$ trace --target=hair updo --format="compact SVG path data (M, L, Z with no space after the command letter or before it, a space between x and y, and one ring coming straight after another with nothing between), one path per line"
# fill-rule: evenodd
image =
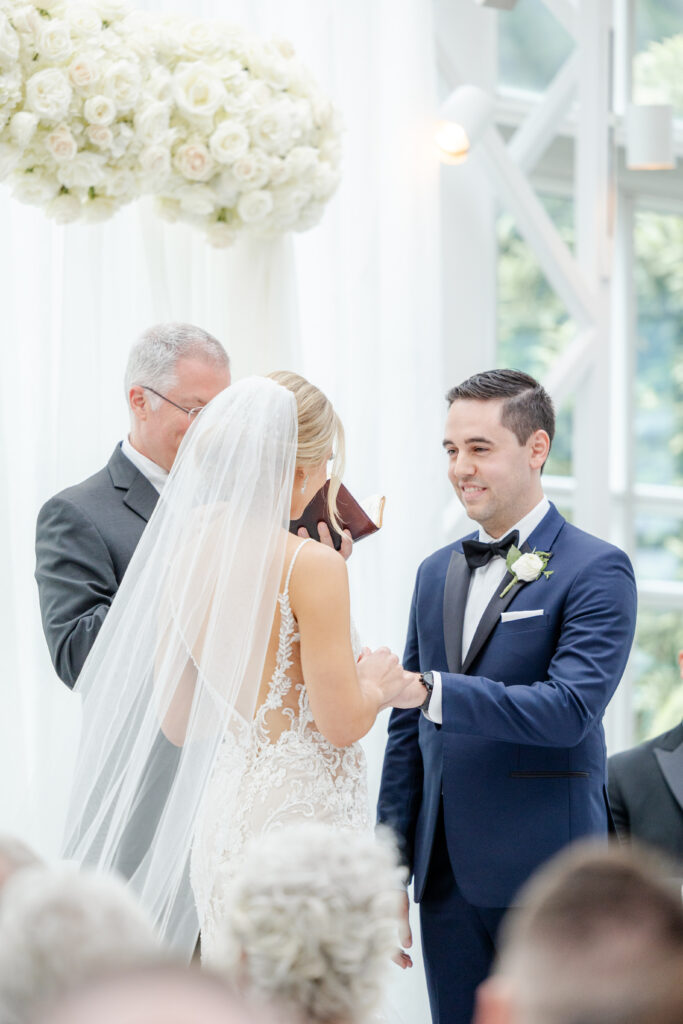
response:
M328 494L328 512L333 525L341 534L342 530L338 515L337 500L345 465L345 438L343 426L331 402L321 390L298 374L288 371L277 371L267 375L270 379L289 390L295 397L297 407L298 435L296 461L297 467L316 466L326 461L332 450L333 456Z

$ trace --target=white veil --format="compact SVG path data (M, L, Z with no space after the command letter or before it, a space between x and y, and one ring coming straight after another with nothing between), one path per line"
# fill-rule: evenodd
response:
M163 937L180 952L192 953L199 925L189 882L189 856L198 812L220 743L238 744L253 715L275 610L284 557L297 445L296 402L291 392L265 378L249 378L218 394L188 430L168 480L76 686L83 698L82 735L66 828L64 855L77 861L124 874Z

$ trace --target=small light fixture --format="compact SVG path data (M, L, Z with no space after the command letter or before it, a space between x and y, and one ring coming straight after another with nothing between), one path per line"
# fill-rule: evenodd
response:
M475 0L475 3L479 6L493 8L501 10L511 10L516 6L517 0Z
M625 118L626 138L626 164L629 169L638 170L654 170L671 169L675 167L673 128L673 113L672 106L667 104L658 104L636 105L628 105Z
M441 107L439 120L436 125L434 137L440 160L448 164L459 164L465 160L471 148L486 130L492 118L494 106L490 96L480 88L470 85L464 85L457 88Z

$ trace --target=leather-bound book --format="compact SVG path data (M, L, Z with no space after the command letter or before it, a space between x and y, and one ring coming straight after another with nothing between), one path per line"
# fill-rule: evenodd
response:
M355 542L381 529L385 500L384 496L374 495L360 503L353 497L346 487L341 484L337 500L338 518L344 528L349 530ZM298 520L290 522L290 532L296 534L301 527L305 527L312 538L319 540L318 523L324 521L329 528L336 550L341 548L341 536L333 527L328 514L327 499L329 480L323 487L317 492Z

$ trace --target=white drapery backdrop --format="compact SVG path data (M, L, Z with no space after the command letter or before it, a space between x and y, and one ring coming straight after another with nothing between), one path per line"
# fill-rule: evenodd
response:
M202 0L148 0L140 5L152 10L190 10L198 17L221 16L291 40L340 110L345 122L343 182L319 226L307 234L270 243L244 241L228 252L212 250L188 227L161 223L146 204L134 204L103 225L56 227L0 190L0 301L3 335L1 470L3 474L0 640L4 666L0 703L0 829L20 833L48 856L56 851L66 797L65 787L78 740L79 704L53 673L40 627L33 554L35 516L44 499L102 467L128 427L122 379L129 344L147 324L175 318L200 324L222 340L232 357L234 377L283 367L301 371L330 395L346 423L348 448L347 483L359 497L378 490L388 495L385 526L380 535L359 545L350 564L354 617L367 644L386 643L401 652L415 568L422 557L441 543L442 512L448 493L440 448L445 389L439 309L438 172L429 140L435 108L434 39L429 6L418 0ZM367 738L372 796L376 792L386 726L386 714ZM422 996L407 995L406 1019L423 1019Z

